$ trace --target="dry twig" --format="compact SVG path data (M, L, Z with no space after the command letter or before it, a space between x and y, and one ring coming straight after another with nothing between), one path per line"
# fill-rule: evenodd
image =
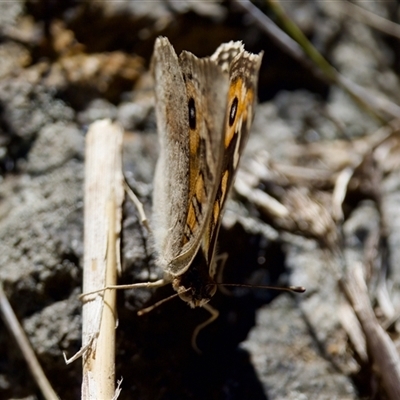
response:
M19 323L15 314L4 292L2 283L0 281L0 313L5 324L16 341L28 365L30 371L46 400L57 400L58 397L44 373L38 360L37 359L35 354L23 329Z
M390 399L396 400L400 398L400 359L395 346L393 342L377 321L369 299L367 287L363 277L362 267L360 263L354 263L349 270L345 280L341 280L341 286L346 296L353 308L361 325L366 338L367 346L376 370Z

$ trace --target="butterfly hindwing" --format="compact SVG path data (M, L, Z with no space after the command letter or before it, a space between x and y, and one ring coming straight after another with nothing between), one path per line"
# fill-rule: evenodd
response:
M170 261L179 255L181 247L181 232L185 223L187 211L187 181L189 173L189 139L188 135L189 125L186 108L181 106L187 102L186 87L180 69L178 57L167 38L158 38L155 43L152 61L152 70L155 82L156 115L160 148L160 152L156 168L154 183L153 204L153 229L155 242L159 255L159 264L164 270Z

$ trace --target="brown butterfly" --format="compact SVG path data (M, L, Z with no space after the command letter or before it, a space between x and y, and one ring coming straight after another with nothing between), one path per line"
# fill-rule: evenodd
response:
M242 42L230 42L221 45L211 57L199 58L184 50L178 57L168 39L160 37L156 40L153 54L152 67L155 83L156 110L160 149L154 182L153 207L153 221L152 225L158 257L157 262L166 274L162 282L171 282L180 297L192 307L204 307L213 315L207 324L219 314L207 303L216 291L215 278L216 269L215 250L223 209L233 181L250 129L254 114L258 76L263 53L257 55L245 51Z

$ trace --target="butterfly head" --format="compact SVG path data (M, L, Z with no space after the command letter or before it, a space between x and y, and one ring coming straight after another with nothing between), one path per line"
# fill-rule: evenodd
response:
M172 281L173 288L178 293L180 298L189 304L192 308L201 307L207 303L212 298L216 291L217 287L213 278L210 274L210 270L204 258L202 251L199 251L189 269L181 275L175 277Z

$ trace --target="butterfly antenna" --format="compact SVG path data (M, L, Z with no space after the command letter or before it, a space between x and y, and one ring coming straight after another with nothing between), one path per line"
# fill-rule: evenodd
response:
M153 310L161 305L166 302L169 301L183 293L184 293L190 290L190 288L186 290L179 293L176 293L166 298L161 300L150 306L138 311L136 315L141 316Z
M306 288L302 286L295 286L281 287L277 286L259 285L242 284L224 283L215 283L215 285L220 286L241 287L250 288L275 290L291 292L300 293L304 293L306 290Z

